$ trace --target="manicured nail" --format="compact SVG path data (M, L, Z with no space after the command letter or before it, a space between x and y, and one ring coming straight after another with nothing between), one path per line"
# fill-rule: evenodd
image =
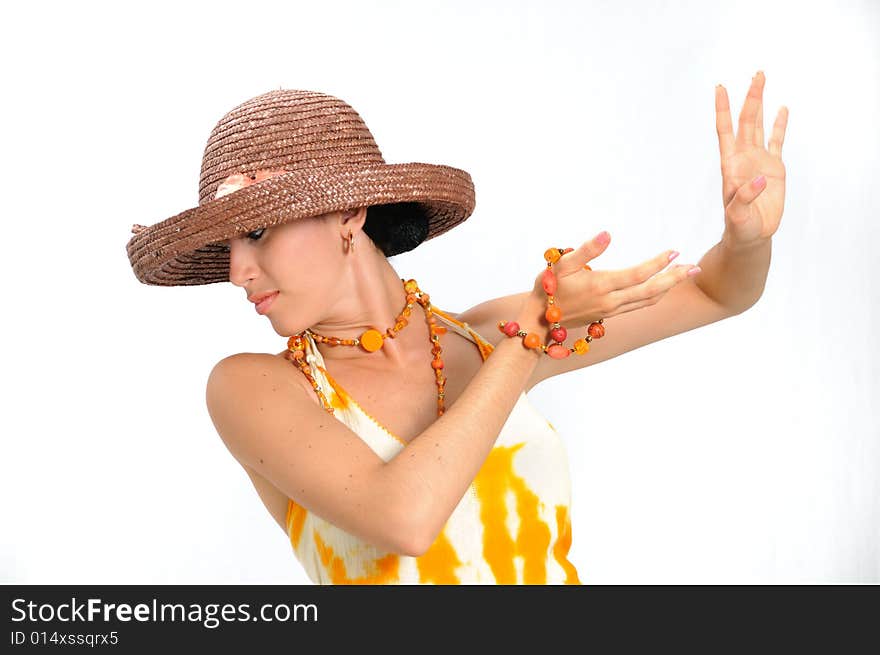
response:
M597 235L596 240L600 245L604 245L610 242L610 234L606 231L604 231Z
M672 251L670 255L668 257L668 261L671 261L675 259L680 253L677 251Z
M701 272L702 269L698 266L696 266L692 268L687 272L687 276L693 276L700 272Z

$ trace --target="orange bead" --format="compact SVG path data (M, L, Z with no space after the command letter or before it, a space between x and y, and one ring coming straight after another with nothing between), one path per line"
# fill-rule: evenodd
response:
M590 347L588 342L584 339L579 339L574 343L574 347L577 354L584 354L588 352Z
M362 347L369 352L373 352L378 350L382 347L384 339L382 334L376 330L371 329L364 332L360 337L360 342Z
M562 317L562 312L560 308L556 305L552 305L548 307L545 313L545 317L548 322L552 323L559 322Z
M548 248L544 253L544 259L551 264L556 262L561 258L561 254L558 248Z
M605 333L605 329L603 325L599 323L591 323L588 329L588 334L592 337L597 339L603 337Z
M298 335L294 335L289 338L288 343L288 348L291 350L302 350L305 348L304 339Z
M523 339L523 344L528 348L532 349L540 347L541 343L540 338L537 334L533 333L528 333Z
M404 285L405 291L410 293L414 293L418 291L418 287L417 282L413 279L409 279L411 280L406 281Z
M431 361L431 365L433 369L440 369L444 368L444 364L443 364L442 360L436 359Z
M588 271L592 271L593 270L589 265L585 264L582 268Z

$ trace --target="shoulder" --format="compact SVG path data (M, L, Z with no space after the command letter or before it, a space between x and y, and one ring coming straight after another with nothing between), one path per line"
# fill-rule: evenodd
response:
M217 362L210 371L206 383L206 402L212 418L220 414L222 409L230 404L240 405L243 400L259 398L268 390L274 391L281 386L292 386L306 391L301 374L284 356L283 352L278 354L258 353L239 353L227 356ZM301 398L307 398L304 392Z
M281 363L286 363L281 356L264 353L237 353L225 357L217 362L209 373L207 384L209 388L219 384L228 385L238 384L254 375L258 371L267 375L274 373Z
M213 366L206 383L205 400L208 412L218 434L239 462L246 463L248 450L244 442L253 441L254 432L272 433L278 426L294 424L311 410L310 405L314 403L308 395L311 390L302 374L292 363L282 356L262 353L239 353L222 358Z

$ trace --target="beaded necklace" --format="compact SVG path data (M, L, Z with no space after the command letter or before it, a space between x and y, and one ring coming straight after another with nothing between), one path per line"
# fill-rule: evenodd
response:
M406 292L406 305L396 318L394 326L388 328L384 334L374 329L368 329L357 338L349 339L322 336L309 329L290 337L288 341L288 359L298 366L319 396L323 409L332 414L334 410L312 374L305 357L306 337L307 332L317 343L324 343L330 346L361 346L366 352L375 352L383 346L386 337L393 338L408 325L408 320L415 302L421 304L424 309L429 326L433 358L431 365L434 370L438 393L438 417L444 413L444 400L446 379L443 372L442 350L438 336L447 332L447 327L438 324L433 314L429 295L421 291L415 279L404 280L400 278Z

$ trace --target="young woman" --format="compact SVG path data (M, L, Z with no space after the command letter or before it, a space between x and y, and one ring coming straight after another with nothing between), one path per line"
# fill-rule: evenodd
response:
M717 123L722 162L725 228L722 240L695 266L670 264L677 253L666 251L629 269L596 272L587 264L609 246L606 231L575 249L542 248L545 261L530 291L487 301L459 314L436 307L414 279L401 278L386 258L410 250L464 221L474 209L474 188L468 173L446 166L416 163L387 165L361 117L342 100L317 92L280 90L254 97L225 114L212 131L202 159L199 206L149 227L135 225L127 249L136 277L148 285L183 285L231 281L288 343L279 354L234 354L219 361L210 373L206 393L207 409L225 445L249 475L266 508L290 540L294 552L313 582L324 584L581 584L568 554L571 538L569 469L563 445L551 423L537 412L524 394L538 382L746 310L760 297L770 261L770 240L782 217L785 173L780 154L788 112L781 110L766 150L761 129L762 73L753 79L734 140L726 91L716 88Z

